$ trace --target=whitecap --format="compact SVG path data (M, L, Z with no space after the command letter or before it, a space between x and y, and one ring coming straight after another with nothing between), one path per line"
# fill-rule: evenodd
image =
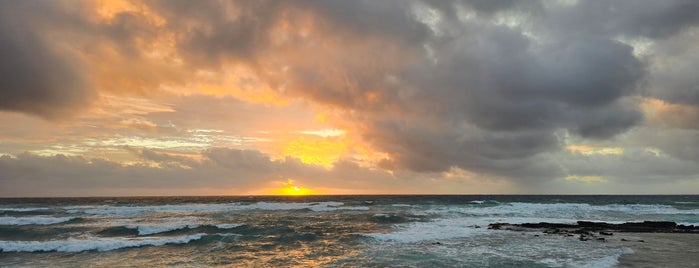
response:
M231 229L245 225L243 224L216 224L215 227L219 229Z
M571 263L571 266L583 268L609 268L616 267L619 263L618 259L623 255L629 254L633 254L635 252L629 248L623 248L620 252L610 255L599 258L591 258L590 260L583 262L577 262Z
M510 218L515 217L564 218L578 220L605 221L625 221L636 220L640 216L644 216L650 220L660 217L664 220L687 221L687 217L695 217L699 216L699 210L679 210L671 206L663 205L637 204L625 204L593 205L582 203L525 203L513 202L490 207L456 206L445 206L426 210L426 213L443 216L494 217Z
M409 243L423 241L444 240L458 238L464 238L486 233L488 231L483 228L476 228L475 222L464 221L464 219L439 219L429 222L416 222L397 225L394 231L386 233L379 233L361 234L381 241L386 241L404 243Z
M32 207L28 207L24 208L0 208L0 211L20 212L28 212L42 210L48 210L49 208L42 207L38 207L30 208Z
M69 221L75 219L74 217L42 217L38 216L28 217L14 217L9 216L5 217L0 217L0 225L47 225L61 223Z
M52 251L63 252L78 252L95 250L98 251L106 251L124 248L147 246L159 246L167 244L185 244L202 238L205 234L196 234L177 237L170 237L158 238L154 237L134 238L106 238L84 239L75 239L71 238L66 240L38 241L0 241L0 248L5 252L48 252Z
M135 226L126 226L127 228L134 229L138 230L138 235L149 235L167 232L184 229L192 229L197 228L201 225L139 225Z

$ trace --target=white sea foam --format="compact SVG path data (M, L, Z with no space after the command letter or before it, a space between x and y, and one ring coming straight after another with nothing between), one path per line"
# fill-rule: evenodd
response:
M21 212L26 212L42 210L47 210L50 208L40 207L37 207L33 208L0 208L0 211L4 211Z
M44 217L40 216L24 217L14 217L9 216L5 217L0 217L0 225L47 225L60 223L69 221L75 218L73 217Z
M570 219L554 218L518 217L513 217L504 219L490 218L481 218L459 217L457 218L448 218L438 219L427 222L417 222L398 224L392 232L375 234L361 234L382 241L386 241L402 243L409 243L423 241L445 240L470 237L488 234L499 231L487 230L489 223L504 222L516 224L548 221L560 223L575 223L575 221ZM388 216L385 214L376 214L375 216Z
M179 230L188 229L193 229L201 227L204 224L179 224L173 225L151 224L147 224L143 225L127 225L126 228L134 229L138 230L138 235L149 235L162 233ZM219 229L232 229L243 225L245 224L216 224L214 225L209 225L215 227Z
M620 252L610 255L599 258L592 258L590 260L583 262L576 262L569 264L574 267L587 268L609 268L616 267L619 263L618 259L623 255L628 254L632 254L635 252L629 248L622 248Z
M215 235L223 237L238 236L242 236L241 234L231 233L216 233Z
M112 206L108 205L96 206L81 206L67 207L65 208L68 213L81 213L93 215L116 216L132 216L153 213L172 213L203 212L224 211L235 205L231 204L192 204L190 205L171 205L149 206Z
M127 228L134 229L138 230L138 235L149 235L167 232L189 228L190 229L198 228L201 225L139 225L135 226L126 226Z
M205 234L196 234L177 237L170 237L158 238L154 237L134 238L107 238L83 239L75 239L44 241L0 241L0 248L5 252L46 252L50 251L65 252L78 252L95 250L98 251L106 251L124 248L146 246L159 246L167 244L184 244L192 241L201 239Z
M429 222L416 222L398 225L394 231L388 233L372 234L362 234L380 241L386 241L404 243L409 243L423 241L442 240L469 237L486 233L485 228L476 228L474 222L469 222L462 219L439 219Z
M638 215L643 215L645 219L654 220L653 215L664 220L672 220L672 217L676 217L676 221L688 222L687 217L695 217L699 222L699 210L679 210L671 206L663 205L652 205L630 204L626 205L618 204L596 206L582 203L556 203L552 204L532 203L516 203L504 203L500 205L491 207L455 206L445 206L426 210L427 213L445 216L494 217L508 218L515 217L537 217L546 219L553 218L561 218L579 220L616 221L627 221L638 220Z
M215 227L219 229L232 229L241 226L245 225L243 224L216 224Z
M308 209L312 211L319 212L342 210L368 210L368 207L360 206L343 206L344 204L340 202L293 203L258 202L250 204L233 203L227 204L198 204L176 205L144 206L77 206L65 208L68 213L83 213L93 215L126 216L130 216L153 213L188 213L211 212L239 211L242 210L297 210Z

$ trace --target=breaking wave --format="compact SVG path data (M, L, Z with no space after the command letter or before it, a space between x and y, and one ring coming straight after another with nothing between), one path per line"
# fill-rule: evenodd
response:
M157 238L153 237L137 238L107 238L83 239L74 239L43 241L0 241L0 248L5 252L72 252L95 251L106 251L124 248L148 246L160 246L168 244L185 244L195 240L202 239L206 234L195 234L176 237L169 237Z
M0 225L46 225L62 223L77 219L74 217L19 217L5 216L7 217L0 217Z
M97 233L102 236L134 236L132 235L142 236L167 233L172 233L180 231L190 231L195 230L200 232L211 233L215 232L219 230L233 229L245 225L243 224L216 224L212 225L208 224L184 224L168 225L146 224L141 225L126 225L109 227L98 232Z

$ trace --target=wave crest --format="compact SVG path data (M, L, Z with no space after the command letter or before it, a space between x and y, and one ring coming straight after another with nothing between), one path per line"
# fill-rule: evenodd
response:
M176 237L154 238L153 237L141 238L98 238L89 240L85 239L73 239L45 241L0 241L0 248L5 252L71 252L96 251L106 251L124 248L148 246L161 246L167 244L185 244L195 240L201 239L206 234L195 234Z

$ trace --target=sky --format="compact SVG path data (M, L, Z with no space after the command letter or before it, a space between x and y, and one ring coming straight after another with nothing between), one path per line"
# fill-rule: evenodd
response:
M0 196L244 195L291 194L699 194L699 15L699 0L588 0L363 0L233 1L145 0L64 1L0 0Z

